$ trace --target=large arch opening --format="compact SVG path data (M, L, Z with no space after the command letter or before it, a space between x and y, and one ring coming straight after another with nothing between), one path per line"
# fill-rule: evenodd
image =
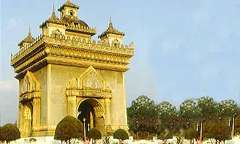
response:
M84 129L85 127L86 132L92 128L96 128L101 131L104 129L104 111L102 105L95 99L87 99L83 101L82 101L79 106L78 109L78 118L83 124Z

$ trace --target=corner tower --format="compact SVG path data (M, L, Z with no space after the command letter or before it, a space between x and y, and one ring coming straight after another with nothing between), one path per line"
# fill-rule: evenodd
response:
M38 37L34 38L29 34L27 38L22 41L19 45L20 49L15 55L11 57L11 64L15 69L16 77L19 81L19 109L18 126L20 129L22 137L39 136L52 136L59 121L68 114L81 120L86 129L94 127L98 128L103 133L110 133L119 128L128 129L127 123L125 85L125 73L128 69L128 65L134 53L133 45L124 45L122 41L124 34L116 30L110 22L107 30L100 36L98 41L93 40L92 36L96 34L96 30L92 28L78 17L78 6L67 0L59 9L60 17L57 16L54 8L49 18L40 25L42 32Z

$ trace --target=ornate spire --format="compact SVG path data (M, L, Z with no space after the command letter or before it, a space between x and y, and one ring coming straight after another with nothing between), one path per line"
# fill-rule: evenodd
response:
M40 25L41 28L47 24L45 23L54 23L63 25L65 23L61 22L61 21L56 15L55 11L55 7L53 3L53 5L52 12L50 17L44 22Z
M19 44L19 46L23 44L24 43L32 43L34 40L33 36L32 38L31 29L29 25L29 29L28 34Z
M29 24L29 31L27 37L25 39L26 42L30 42L34 41L34 38L32 37L31 28Z
M125 34L124 33L119 31L115 28L113 26L111 17L110 16L109 24L107 30L100 35L99 38L100 38L108 34L113 34L120 35L124 36Z
M28 36L32 37L31 30L31 28L29 24L29 29Z
M53 5L52 13L50 19L51 20L57 20L57 16L56 18L54 3Z
M110 26L113 27L111 17L110 15L109 24L109 28Z
M110 31L117 31L113 26L112 21L110 16L109 23L109 25L107 30Z

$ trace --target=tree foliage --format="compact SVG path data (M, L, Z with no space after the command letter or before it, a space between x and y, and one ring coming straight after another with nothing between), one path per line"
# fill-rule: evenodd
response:
M177 114L176 107L171 104L171 103L165 101L163 102L162 102L156 106L157 108L157 112L158 118L159 118L161 122L161 126L159 130L158 128L158 132L164 131L166 129L173 132L176 129L177 125L176 125L178 120L179 120L177 116Z
M219 112L219 116L222 117L231 117L229 118L234 117L237 115L238 111L238 107L236 102L232 100L224 100L220 102L219 105L219 109L218 107Z
M54 139L64 141L70 143L71 139L79 139L83 138L83 127L81 121L71 116L67 116L61 120L58 124L55 131Z
M132 102L132 106L128 108L127 113L128 111L128 121L130 129L135 133L144 132L150 133L154 133L157 129L158 119L156 113L156 109L154 101L149 98L146 96L141 96Z
M160 139L165 140L171 138L174 136L181 137L183 136L187 139L198 139L200 136L200 125L202 122L203 134L203 138L214 138L219 142L230 138L230 136L233 131L237 134L240 134L240 108L235 101L231 100L225 100L217 102L211 97L207 96L201 97L197 99L188 99L181 103L178 110L174 105L166 101L155 104L153 100L152 100L146 96L141 96L132 102L132 105L128 109L128 119L130 131L138 135L142 133L146 133L150 134L155 135L157 134ZM233 125L233 118L235 118L235 125Z
M188 122L192 122L196 120L200 113L200 112L197 106L197 102L192 99L187 99L189 100L185 100L180 106L179 115L183 118L187 120Z
M217 104L212 97L206 96L202 97L197 100L197 108L199 112L198 119L202 121L207 120L213 118L215 118L217 113Z
M235 122L236 126L235 124L235 133L236 135L240 135L240 115L236 117Z
M231 139L231 128L227 125L227 121L222 119L221 120L217 119L213 120L211 120L207 122L205 128L204 127L204 132L205 138L212 138L216 140L216 141L220 143L221 141L225 141L226 140Z

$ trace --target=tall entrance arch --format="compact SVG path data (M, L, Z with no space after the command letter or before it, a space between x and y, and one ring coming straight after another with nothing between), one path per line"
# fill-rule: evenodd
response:
M87 130L94 127L101 131L102 133L111 132L112 132L111 123L110 112L111 106L112 92L108 85L101 75L91 66L78 78L75 78L69 81L67 85L66 93L67 97L67 114L75 117L82 121L86 129Z
M96 128L100 130L103 130L105 128L105 124L104 109L101 104L96 100L98 99L94 99L90 98L92 99L86 99L81 102L78 108L78 119L82 122L85 129L87 131L92 128Z

